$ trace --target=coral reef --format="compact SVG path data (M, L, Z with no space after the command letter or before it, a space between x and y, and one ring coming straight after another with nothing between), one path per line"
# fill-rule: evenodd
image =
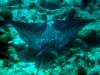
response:
M100 75L100 0L1 0L0 3L0 75Z
M1 8L3 9L0 9L0 18L1 16L3 20L12 20L13 16L12 18L12 13L10 9L5 8Z

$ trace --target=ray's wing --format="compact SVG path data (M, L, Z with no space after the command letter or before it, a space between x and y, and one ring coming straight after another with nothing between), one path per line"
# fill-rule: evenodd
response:
M41 35L45 29L46 25L45 23L29 23L17 22L13 22L13 26L17 29L21 37L31 48L36 48L34 49L40 48L39 41Z
M69 16L65 21L56 21L54 22L54 26L56 31L60 31L62 33L56 38L59 38L56 43L57 47L60 47L58 48L65 46L65 45L68 46L69 42L73 40L73 38L75 38L77 34L84 26L93 21L95 20L90 20L92 19L88 20L80 19L72 17L75 15L71 16L73 15ZM72 14L72 13L71 12L71 14Z

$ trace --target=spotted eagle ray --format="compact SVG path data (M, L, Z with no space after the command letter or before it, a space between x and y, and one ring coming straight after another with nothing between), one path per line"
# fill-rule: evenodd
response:
M94 20L81 20L74 17L74 16L76 13L76 11L74 10L72 10L69 15L65 20L55 20L49 21L42 23L25 23L21 22L9 21L9 23L10 23L16 28L20 35L23 40L28 44L30 49L28 50L21 50L19 53L19 55L25 59L29 60L33 60L34 58L38 58L39 56L39 58L47 56L53 57L51 56L58 57L58 55L62 52L63 52L62 48L66 46L67 48L69 44L70 41L71 43L72 39L76 37L77 32L81 31L79 30L81 29L86 25L92 21Z

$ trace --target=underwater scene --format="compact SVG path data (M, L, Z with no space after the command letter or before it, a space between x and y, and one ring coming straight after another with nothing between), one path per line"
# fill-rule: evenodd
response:
M0 75L100 75L100 0L0 0Z

